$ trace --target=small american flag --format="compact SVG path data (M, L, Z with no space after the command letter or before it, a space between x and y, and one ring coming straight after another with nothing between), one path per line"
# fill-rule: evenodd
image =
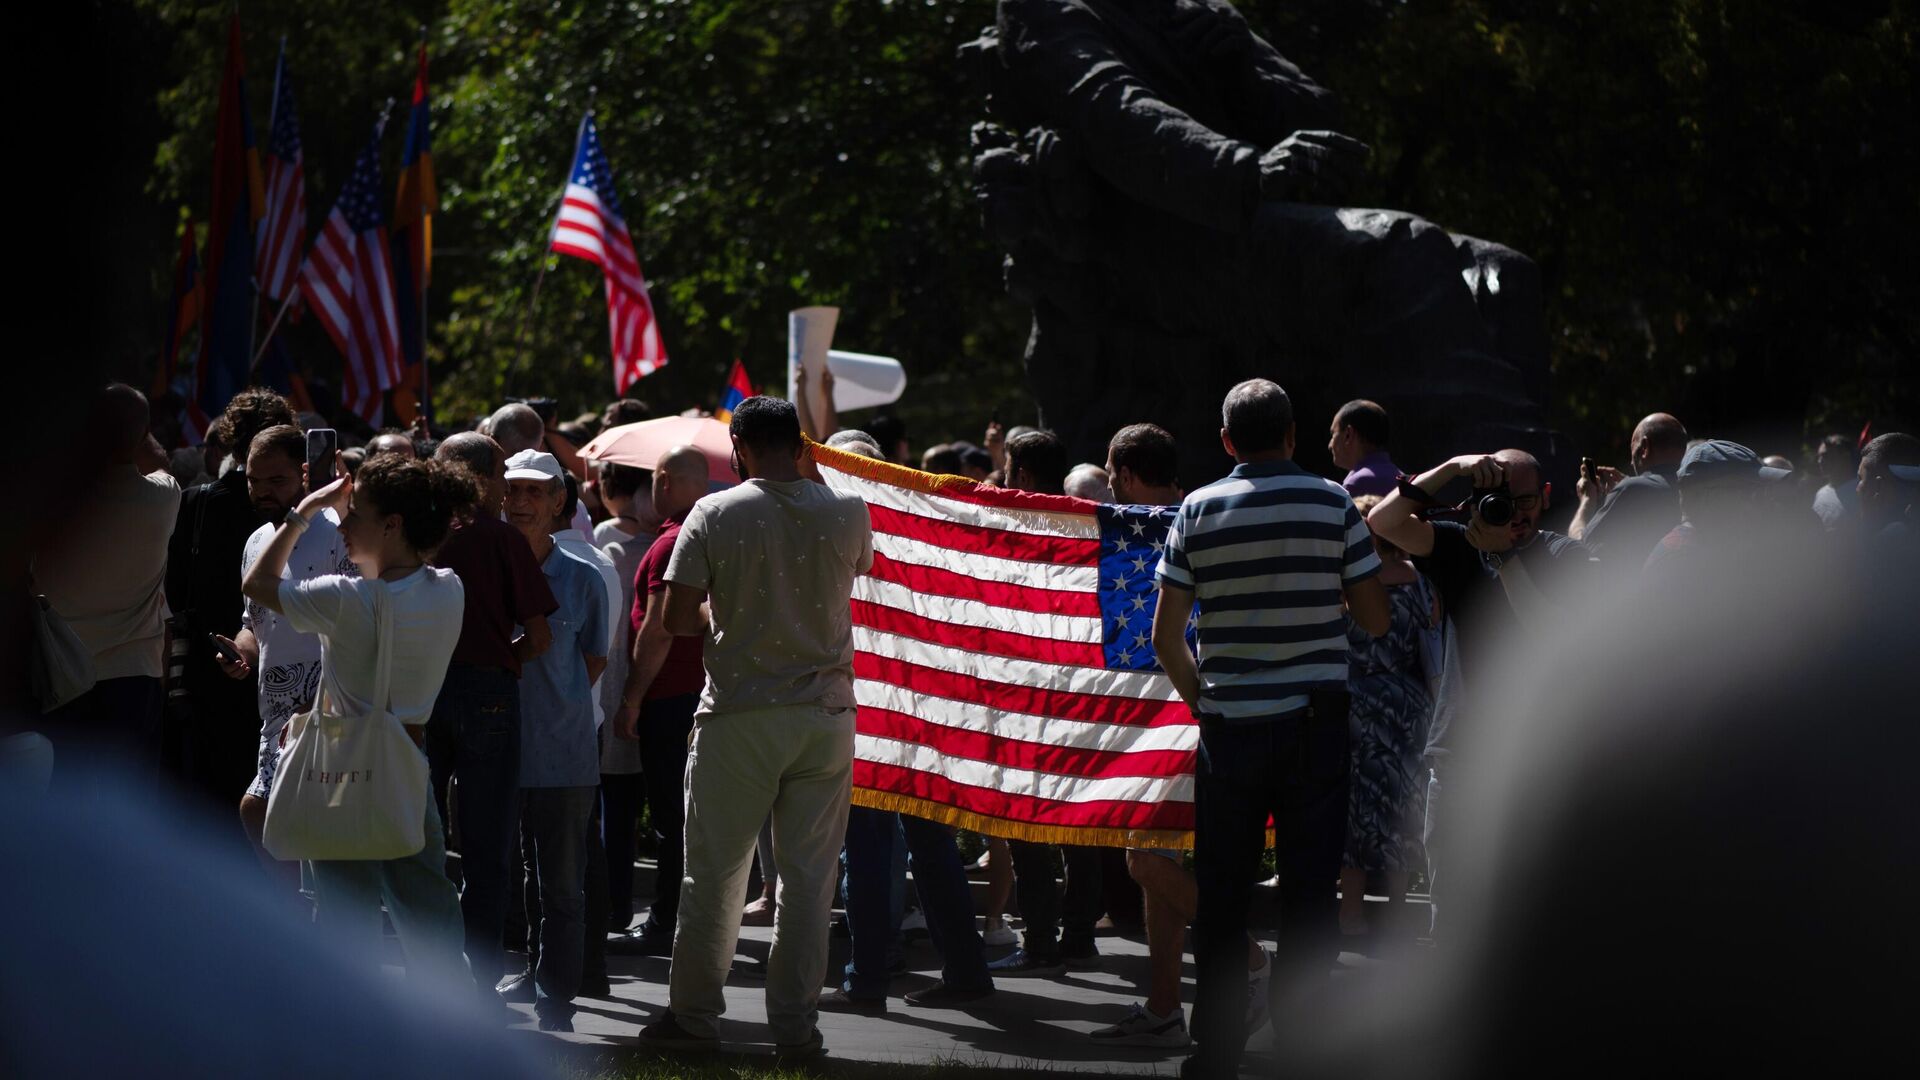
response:
M582 258L603 268L610 321L610 339L616 394L624 393L631 383L665 366L667 359L632 239L619 211L610 165L601 147L591 111L582 120L572 171L552 234L550 251Z
M305 299L345 357L342 402L370 423L377 423L382 404L382 392L397 384L401 375L401 358L392 282L387 258L388 244L380 194L379 145L386 121L384 115L357 163L339 199L301 269L298 282Z
M1158 592L1154 574L1175 508L1103 505L1080 499L987 488L955 476L938 477L816 445L811 450L826 484L868 502L876 556L870 574L856 580L852 601L858 717L853 781L854 803L909 813L994 835L1052 843L1183 847L1191 842L1197 725L1157 663L1150 636Z
M300 255L306 244L306 208L304 174L299 124L286 60L284 39L276 70L273 117L265 169L265 213L257 243L255 273L263 294L277 300L285 297L300 266Z

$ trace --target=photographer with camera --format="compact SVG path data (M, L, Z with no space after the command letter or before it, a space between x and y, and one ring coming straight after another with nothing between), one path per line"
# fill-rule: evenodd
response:
M1492 683L1496 657L1516 641L1527 624L1554 617L1554 603L1547 598L1560 596L1569 576L1590 565L1587 550L1576 540L1538 528L1538 518L1548 509L1552 486L1543 483L1539 461L1525 451L1510 448L1491 455L1464 455L1403 481L1370 512L1366 520L1375 535L1412 555L1414 566L1439 591L1443 612L1453 620L1460 685L1470 694ZM1430 765L1426 839L1434 914L1438 912L1436 875L1446 834L1434 824L1451 740L1447 726L1436 722L1425 751ZM1466 503L1452 511L1439 507L1438 493L1462 477L1473 487ZM1465 522L1445 519L1464 510Z
M1538 518L1550 507L1551 485L1543 483L1540 462L1524 450L1509 449L1490 455L1463 455L1403 482L1368 515L1373 532L1413 555L1416 568L1433 581L1459 626L1463 670L1479 666L1490 657L1500 636L1548 618L1577 571L1570 568L1591 564L1590 554L1579 541L1537 527ZM1452 513L1435 511L1440 490L1461 477L1471 482L1472 496ZM1463 676L1470 684L1474 674L1468 669ZM1466 521L1446 520L1457 513Z
M1637 576L1647 557L1665 534L1681 522L1676 474L1687 449L1688 432L1678 419L1666 413L1654 413L1642 419L1632 432L1629 448L1631 474L1583 458L1578 486L1579 506L1569 527L1569 535L1582 542L1607 569Z

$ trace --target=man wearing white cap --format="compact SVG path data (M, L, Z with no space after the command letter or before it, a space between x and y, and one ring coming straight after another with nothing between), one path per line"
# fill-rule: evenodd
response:
M566 506L567 490L561 467L552 454L524 449L507 459L505 509L508 522L526 536L559 607L547 618L552 640L549 649L523 667L521 689L523 729L520 762L520 811L529 891L539 890L526 906L540 911L538 961L531 960L539 1025L543 1030L571 1031L572 1002L580 988L585 942L585 881L590 822L599 780L598 742L592 685L605 667L609 644L607 595L597 567L563 550L552 537L554 522Z

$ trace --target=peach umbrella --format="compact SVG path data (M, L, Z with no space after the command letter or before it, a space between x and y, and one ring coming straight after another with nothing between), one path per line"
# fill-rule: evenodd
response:
M691 418L674 416L621 425L604 430L580 449L581 456L594 461L605 461L652 470L667 452L681 445L692 444L706 455L711 481L724 484L738 483L738 478L731 465L732 448L728 425L711 418Z

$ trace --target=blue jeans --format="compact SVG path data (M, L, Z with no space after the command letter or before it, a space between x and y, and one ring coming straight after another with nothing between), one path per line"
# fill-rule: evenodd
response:
M537 958L530 956L535 976L537 1013L571 1017L581 981L585 954L587 862L593 811L598 791L596 786L526 788L521 791L523 854L526 871L526 910L539 912Z
M896 836L904 832L914 878L930 935L943 958L943 979L951 988L968 990L992 988L981 939L976 930L971 895L950 827L916 817L857 807L850 809L845 844L848 882L846 904L853 947L843 988L850 997L885 998L890 977L886 954L892 938L890 880Z
M1246 1037L1246 936L1252 884L1257 879L1269 813L1274 823L1280 884L1280 929L1272 988L1277 997L1317 978L1323 981L1338 952L1336 880L1343 855L1349 775L1347 694L1314 694L1308 710L1277 718L1229 724L1214 716L1202 716L1195 788L1195 861L1198 902L1194 931L1198 984L1191 1032L1198 1047L1184 1075L1235 1075Z
M317 861L311 862L316 923L346 938L369 958L377 958L381 931L381 907L383 900L406 955L409 978L426 978L450 987L468 982L467 966L461 956L461 915L458 894L445 872L446 855L441 820L431 802L426 808L425 847L413 856L381 861Z
M427 727L426 749L432 772L435 803L445 821L449 780L458 778L456 833L459 837L464 888L460 898L467 952L475 984L490 994L504 971L503 941L515 834L521 719L518 677L502 669L456 664L450 666Z

